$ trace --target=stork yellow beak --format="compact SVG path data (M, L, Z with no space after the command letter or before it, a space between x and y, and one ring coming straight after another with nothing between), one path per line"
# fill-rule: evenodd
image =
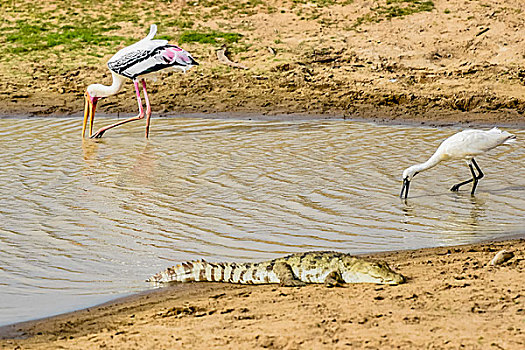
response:
M89 94L86 90L85 97L85 102L84 115L82 133L82 137L85 137L85 132L87 127L88 117L90 122L89 135L92 135L93 128L94 118L96 107L97 98L91 98Z

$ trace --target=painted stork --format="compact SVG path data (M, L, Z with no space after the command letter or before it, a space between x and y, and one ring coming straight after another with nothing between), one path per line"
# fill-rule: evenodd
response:
M474 157L501 145L515 142L516 136L496 128L487 131L470 129L462 131L451 136L442 142L434 154L424 163L414 165L404 170L403 175L403 186L401 191L400 198L407 198L411 179L420 172L427 170L435 166L442 161L453 159L462 159L466 160L472 174L472 178L452 186L451 191L458 191L461 186L473 182L471 195L474 195L478 181L485 176L476 162ZM475 174L474 166L479 173Z
M85 105L82 138L85 134L88 118L90 119L90 128L89 133L91 138L100 138L107 130L129 122L146 118L146 135L148 139L151 113L151 108L146 89L145 77L153 75L166 68L178 69L184 72L193 66L198 64L189 53L175 45L170 44L165 40L152 40L157 31L157 26L152 24L148 35L143 39L117 52L107 63L112 75L113 80L111 85L93 84L88 86L85 96ZM95 111L97 102L101 99L118 93L126 79L131 79L134 83L139 109L138 115L101 128L96 133L92 134ZM143 107L140 93L139 82L142 86L146 107L145 112Z

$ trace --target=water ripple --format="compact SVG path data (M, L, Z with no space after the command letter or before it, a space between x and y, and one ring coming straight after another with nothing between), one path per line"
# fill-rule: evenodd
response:
M0 284L4 297L0 304L0 324L42 316L86 305L101 298L148 288L143 279L174 261L202 258L210 260L258 260L310 249L332 249L358 253L463 243L525 232L523 219L525 215L524 130L510 130L518 135L518 143L479 157L478 162L486 174L473 198L467 190L457 193L448 192L451 185L471 176L464 162L451 162L421 174L413 182L409 200L406 204L398 199L403 168L428 158L443 139L457 131L453 128L430 128L380 125L345 121L256 121L155 118L150 141L143 140L143 124L129 124L109 132L100 140L80 140L81 121L75 118L17 119L0 119L1 172L0 213ZM97 118L97 124L110 123L106 118ZM45 308L50 299L54 309Z

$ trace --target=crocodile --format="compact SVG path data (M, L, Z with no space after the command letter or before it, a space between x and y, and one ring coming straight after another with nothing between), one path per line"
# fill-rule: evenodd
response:
M405 278L400 274L392 270L386 262L369 260L338 252L306 252L291 255L284 257L257 263L237 263L233 262L211 263L203 260L186 262L168 268L150 277L147 281L159 283L174 282L196 282L200 281L223 282L246 284L259 284L278 283L282 286L302 286L308 283L323 283L329 287L337 286L343 283L399 284L405 282Z

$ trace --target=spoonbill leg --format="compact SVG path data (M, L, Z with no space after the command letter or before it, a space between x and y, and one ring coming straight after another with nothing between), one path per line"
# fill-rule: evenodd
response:
M483 178L485 176L484 175L474 158L471 159L472 164L468 163L472 176L473 176L471 179L467 180L455 185L451 188L451 191L458 191L460 187L471 182L473 182L472 190L471 191L471 195L474 195L479 179ZM474 165L478 172L477 176L472 165L473 164Z

